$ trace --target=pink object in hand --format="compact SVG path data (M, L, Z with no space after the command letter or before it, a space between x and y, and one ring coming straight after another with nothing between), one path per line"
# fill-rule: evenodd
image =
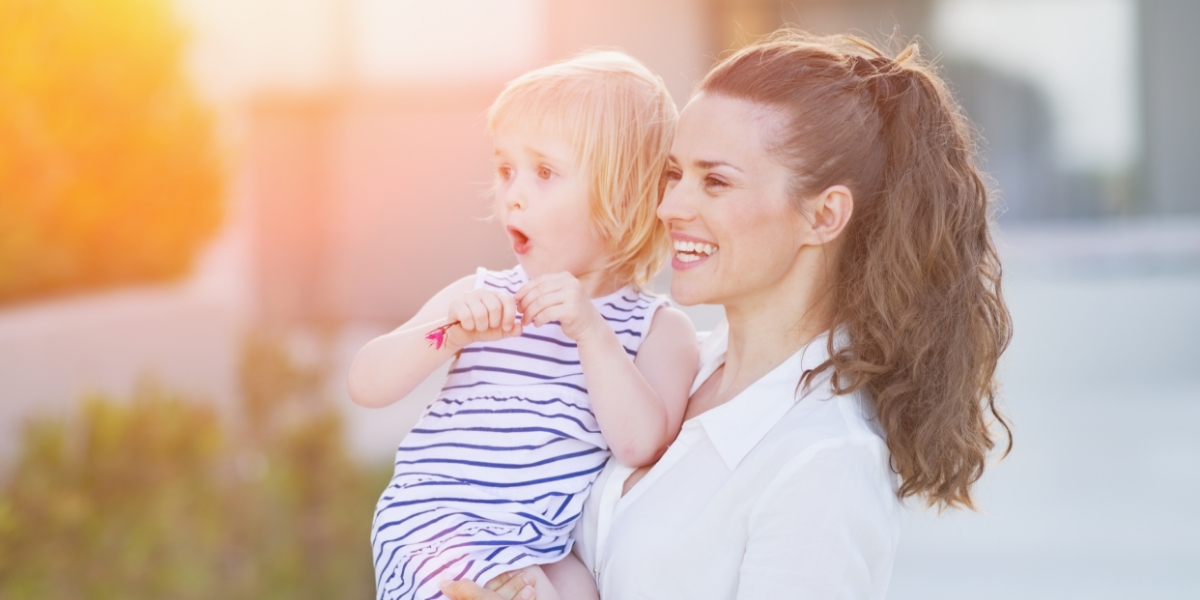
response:
M431 331L425 335L425 338L428 342L430 346L436 350L440 350L444 346L447 330L458 322L456 321L437 328Z

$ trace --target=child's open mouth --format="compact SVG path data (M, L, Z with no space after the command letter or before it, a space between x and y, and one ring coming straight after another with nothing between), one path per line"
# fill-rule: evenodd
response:
M531 246L531 243L527 235L518 229L510 225L507 229L511 239L514 252L519 255L522 255L528 252Z

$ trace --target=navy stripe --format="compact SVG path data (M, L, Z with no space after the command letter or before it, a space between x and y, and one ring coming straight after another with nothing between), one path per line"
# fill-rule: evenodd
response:
M643 335L641 333L631 330L620 330L614 332L618 334L618 335L623 334L628 334L639 338Z
M551 521L541 517L529 513L519 512L516 515L524 517L535 523L540 523L549 527L558 528L564 527L568 524L576 519L579 515L570 515L565 522L559 522Z
M378 534L385 530L395 526L400 525L410 520L420 516L435 512L438 508L430 508L430 509L418 512L398 520L386 522L374 528L372 539L372 545L376 541ZM388 507L377 510L375 518L378 518Z
M565 342L554 338L528 333L522 333L521 338L525 338L552 343L563 347L576 348L578 344L571 342Z
M542 380L555 380L582 374L582 372L574 373L569 373L562 375L554 376L515 369L482 365L473 366L449 370L448 374L460 374L469 372L480 371L492 372L523 376L529 377Z
M490 462L432 458L409 461L397 461L395 465L408 464L406 465L425 464L457 464L499 469L519 469L539 466L604 451L599 448L591 448L591 449L579 452L555 456L547 459L530 463L520 464L494 463Z
M586 394L588 389L570 383L553 381L545 382L529 382L522 385L557 385L577 390ZM496 385L494 386L507 385L496 382L484 381L479 381L471 384L451 385L444 386L442 391L456 389L463 389L475 387L482 385Z
M551 419L567 419L577 424L582 430L594 433L600 433L599 429L590 429L576 417L570 415L555 413L548 414L526 409L466 409L451 413L436 413L430 412L427 416L438 418L444 418L451 417L457 414L529 414L536 415L542 418Z
M553 429L542 427L493 428L481 427L463 427L459 428L437 429L413 428L412 433L432 434L450 431L477 431L503 433L541 432L554 434L560 437L573 438L564 432Z
M488 272L493 278L513 284L523 284L524 280L514 272L510 278L504 275L505 272L496 272L494 273Z
M516 482L498 482L464 478L458 478L453 482L426 482L414 484L409 488L445 485L460 485L464 483L493 488L509 488L522 487L545 483L551 483L557 481L563 481L598 472L604 468L604 462L596 466L586 470L548 477ZM442 476L442 474L414 472L410 474L417 475Z
M650 304L643 304L639 303L630 308L622 308L615 305L609 302L602 305L613 309L618 311L627 313L632 312L638 309L642 309L647 308Z
M547 405L556 403L581 410L591 412L589 407L568 402L559 398L555 398L546 400L538 400L517 396L478 396L460 400L456 399L444 398L438 400L437 403L464 405L469 402L485 399L493 400L497 402L506 402L511 401L539 405ZM630 352L626 347L627 352Z
M510 293L515 295L518 290L515 290L503 285L496 283L491 283L492 287L504 290Z
M558 517L562 512L570 503L571 497L566 497L556 513L555 512L554 518L558 518ZM590 492L590 485L589 490Z
M469 346L460 351L466 353L484 353L486 352L516 356L551 362L566 365L579 365L581 361L576 361L562 360L547 356L501 348L489 347L479 347L473 348Z
M606 321L624 323L633 320L644 320L644 315L640 316L632 315L625 319L617 319L619 318L604 316L602 313L602 316Z
M450 442L436 443L423 446L415 446L407 447L402 445L396 449L400 452L418 451L438 447L454 447L492 451L507 451L540 449L555 443L562 442L565 438L555 438L545 443L536 445L514 446L498 446L482 445Z
M417 500L391 502L377 512L381 513L386 509L404 506L411 506L431 502L445 503L458 502L477 504L535 504L548 497L565 496L564 506L574 494L554 491L542 494L531 500L512 500L501 498L490 498L486 499L474 498L452 498L448 497L424 498ZM402 521L396 521L383 524L377 530L389 527Z

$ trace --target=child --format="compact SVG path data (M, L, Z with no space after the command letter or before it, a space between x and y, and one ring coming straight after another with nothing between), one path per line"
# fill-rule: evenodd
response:
M441 290L406 325L365 345L350 368L349 385L352 398L363 406L382 406L402 398L444 361L453 360L444 389L397 450L394 477L377 504L372 537L379 599L425 599L439 596L439 583L466 578L482 584L506 572L529 567L538 600L597 598L593 576L572 555L569 535L593 481L610 454L634 468L654 462L678 433L697 362L695 331L685 315L641 289L663 264L669 240L655 213L677 112L660 79L625 54L599 51L536 70L510 82L489 111L489 128L494 139L497 214L509 237L520 266L499 273L481 269ZM436 349L425 338L434 328L436 334Z

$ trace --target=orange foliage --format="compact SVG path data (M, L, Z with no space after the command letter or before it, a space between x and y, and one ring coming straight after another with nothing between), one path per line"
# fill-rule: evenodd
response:
M0 303L84 289L172 278L187 272L197 248L218 226L222 204L222 172L216 151L211 114L199 103L182 67L186 40L166 0L0 0Z

